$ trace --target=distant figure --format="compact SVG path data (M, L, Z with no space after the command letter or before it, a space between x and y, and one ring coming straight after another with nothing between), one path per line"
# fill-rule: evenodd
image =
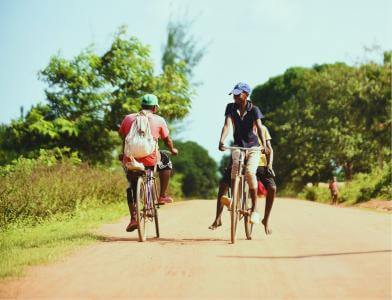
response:
M336 204L337 206L338 202L338 190L337 181L336 177L333 177L329 184L329 188L331 193L331 203L332 205Z

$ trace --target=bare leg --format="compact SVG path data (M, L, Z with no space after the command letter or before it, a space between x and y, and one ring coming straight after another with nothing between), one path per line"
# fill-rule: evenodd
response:
M137 178L130 178L130 185L127 189L126 191L127 193L127 201L130 215L132 219L136 219L136 208L135 203L136 199L136 183Z
M249 189L250 196L252 201L252 212L257 211L257 189Z
M220 201L220 198L225 194L226 194L229 187L229 184L225 182L220 182L219 187L218 195L217 198L216 213L216 217L213 223L213 224L208 228L213 230L222 225L221 219L221 215L223 211L223 206Z
M136 207L135 203L133 199L133 195L136 194L132 192L132 188L130 186L127 190L127 200L129 211L131 218L131 220L129 224L127 225L126 230L127 232L131 232L135 230L137 228L136 213Z
M160 184L160 197L165 197L169 182L171 171L172 170L164 170L159 172Z
M265 233L268 235L272 233L272 230L268 228L270 227L268 225L270 213L273 205L274 200L276 193L276 187L274 186L269 186L267 190L267 192L265 208L264 219L263 217L262 224L263 224L265 229Z

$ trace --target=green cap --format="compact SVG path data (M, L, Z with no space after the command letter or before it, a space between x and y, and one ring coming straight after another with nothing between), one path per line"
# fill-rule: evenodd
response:
M158 100L158 99L155 95L151 94L145 94L141 99L141 104L144 105L153 106L155 105L159 107Z

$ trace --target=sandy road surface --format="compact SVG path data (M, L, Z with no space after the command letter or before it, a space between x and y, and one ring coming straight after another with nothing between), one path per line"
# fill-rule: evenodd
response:
M196 200L173 204L160 209L162 239L152 239L144 243L137 242L136 233L125 233L126 218L115 224L106 225L101 229L107 240L85 248L55 264L31 268L24 279L0 281L0 298L53 298L60 299L125 298L129 299L148 298L179 298L210 299L228 298L311 299L391 299L391 214L387 214L348 208L340 208L309 202L284 199L278 199L272 213L271 226L273 230L272 236L265 236L261 227L255 229L253 241L244 240L243 224L239 229L239 241L234 245L229 244L229 218L226 212L223 229L212 231L207 229L212 220L216 201Z

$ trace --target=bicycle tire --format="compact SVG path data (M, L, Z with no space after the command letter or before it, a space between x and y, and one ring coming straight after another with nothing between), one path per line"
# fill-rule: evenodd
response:
M136 212L138 228L138 232L139 242L143 242L146 240L147 236L146 232L147 232L146 228L147 222L145 210L146 192L144 179L140 176L137 181L136 206Z
M152 199L154 215L154 220L155 226L156 238L160 238L159 219L157 205L158 197L157 188L155 180L153 182L153 199Z
M245 233L247 240L252 240L253 223L250 222L250 218L251 208L252 202L249 196L249 189L247 184L246 184L244 189L243 190L243 210L248 213L244 215L244 221Z
M234 244L236 240L236 231L238 222L239 214L238 210L239 206L238 206L240 191L239 181L237 179L236 181L236 185L237 191L236 195L233 195L233 200L231 206L231 243Z

